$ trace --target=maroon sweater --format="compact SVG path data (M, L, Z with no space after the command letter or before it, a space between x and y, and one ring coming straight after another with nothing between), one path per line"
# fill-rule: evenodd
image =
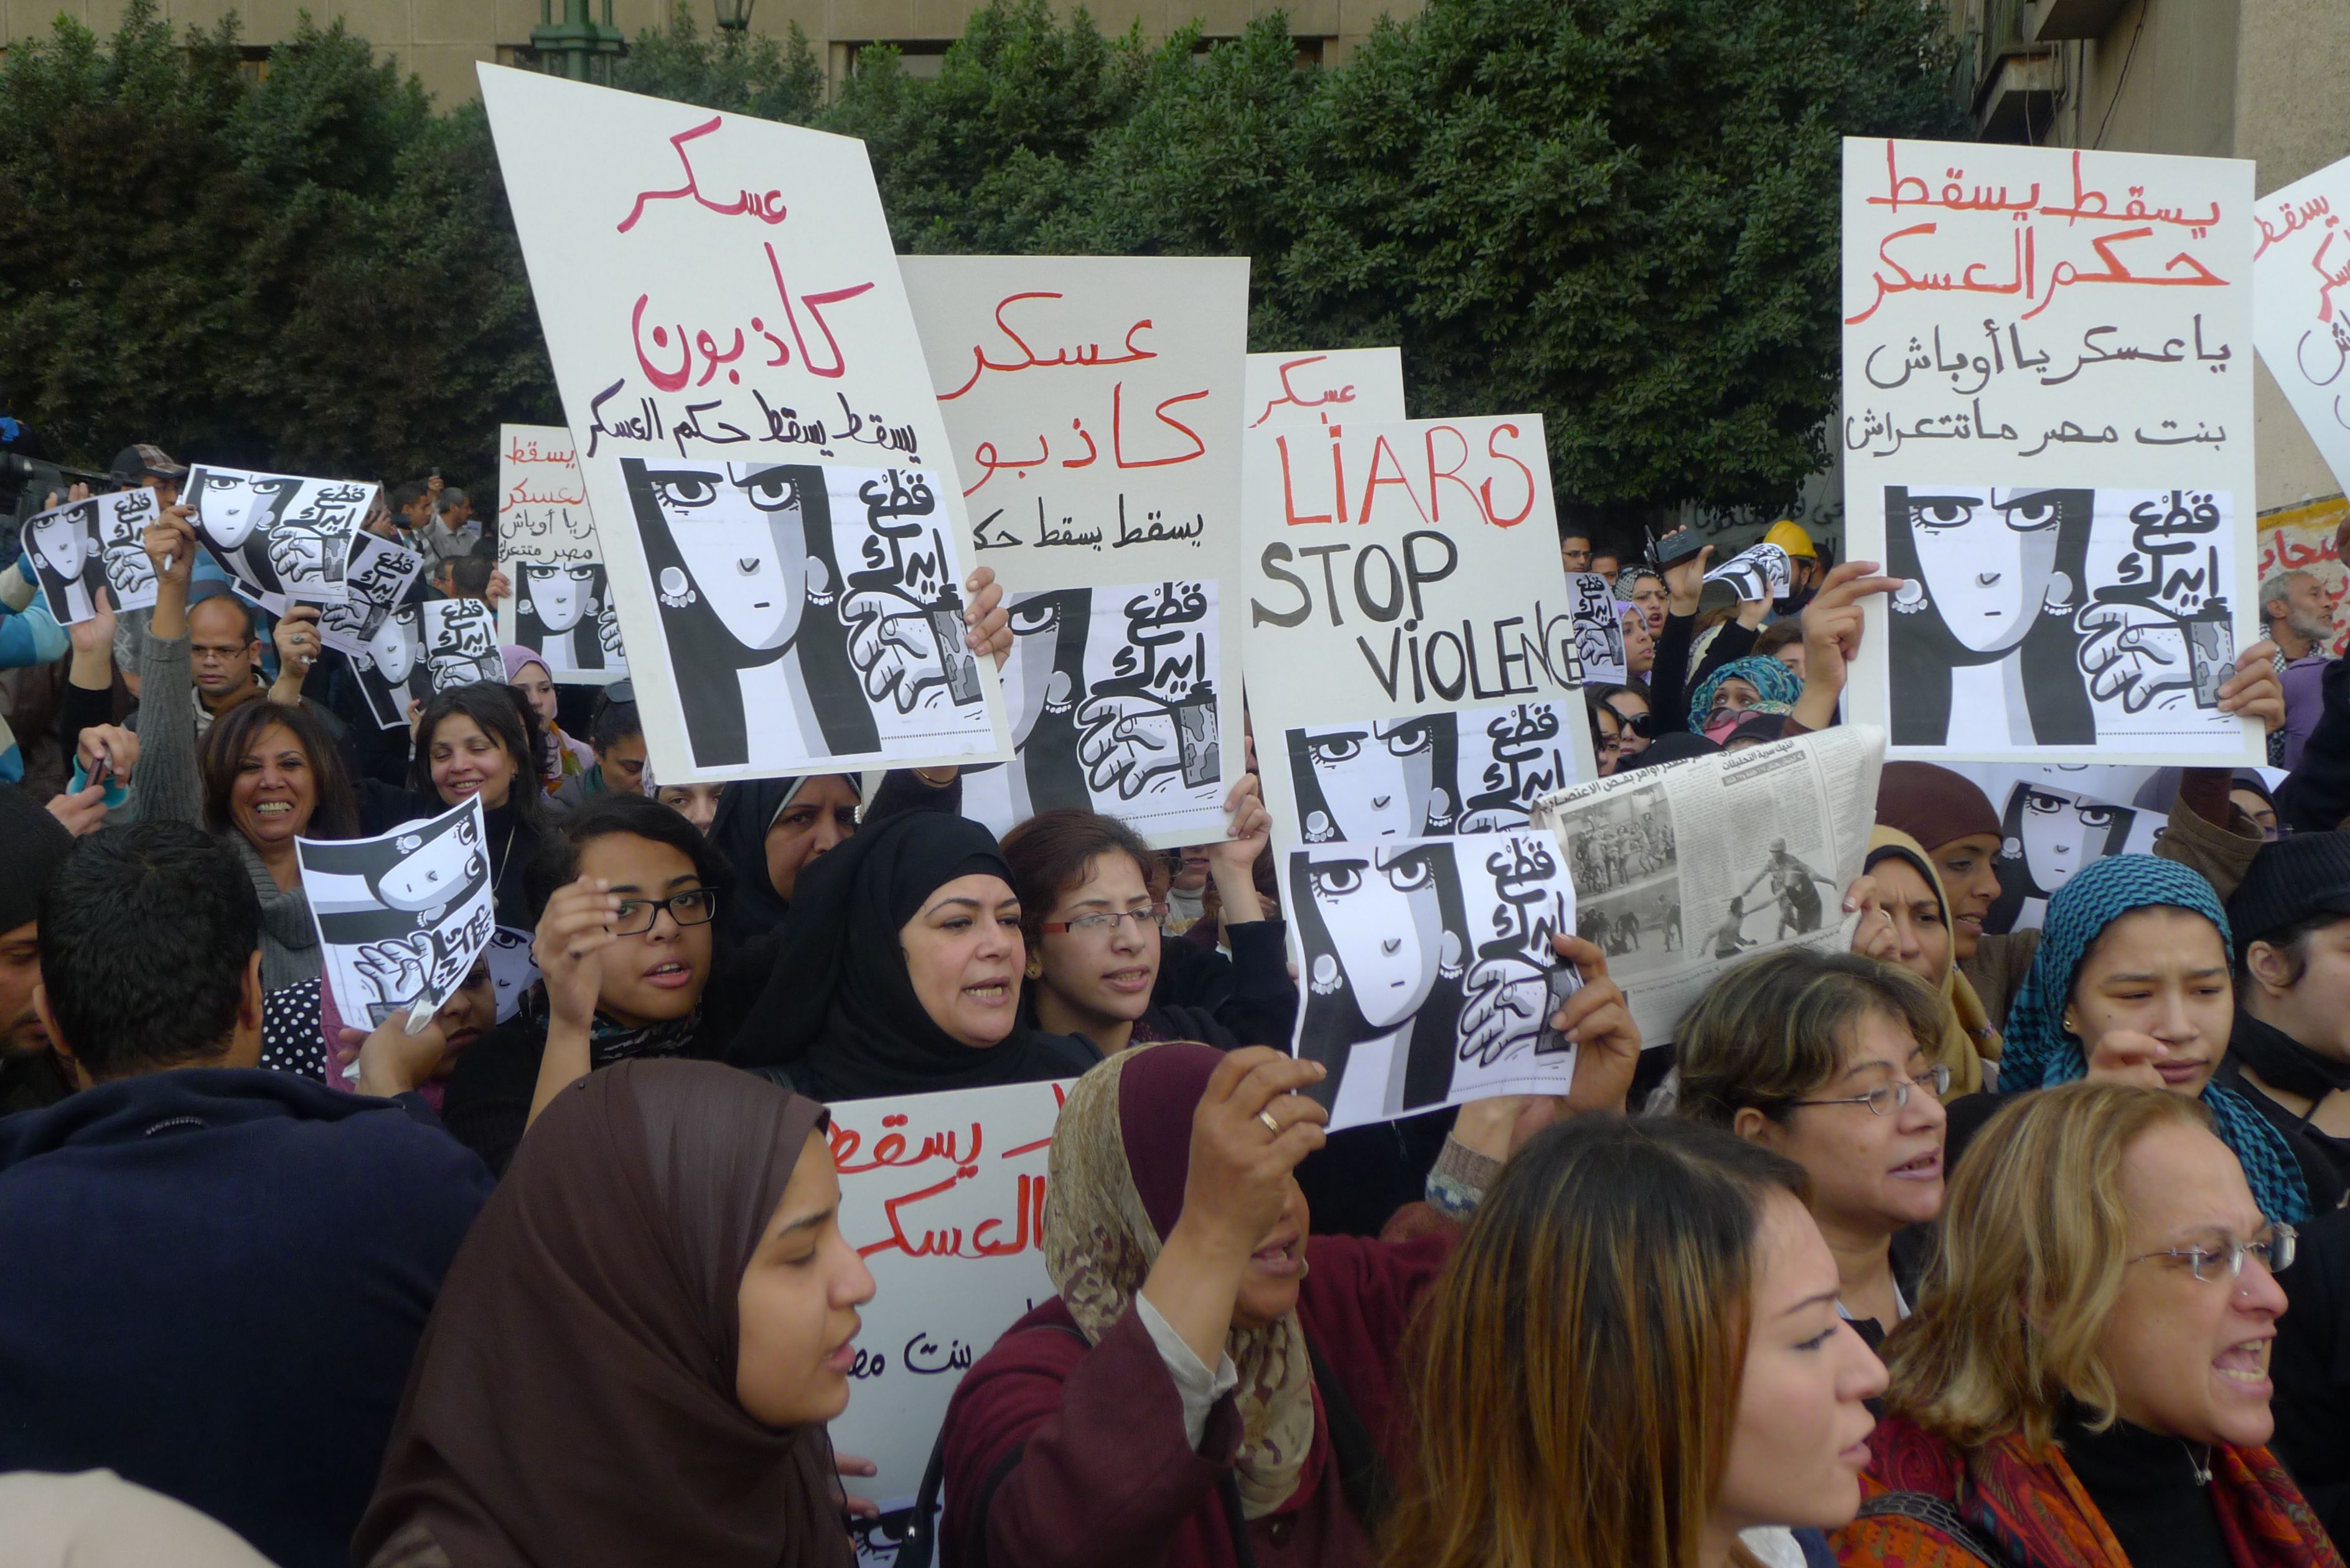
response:
M941 1560L946 1568L975 1568L981 1559L970 1550L975 1506L986 1497L984 1562L992 1568L1230 1568L1237 1562L1219 1488L1240 1441L1241 1419L1230 1394L1211 1408L1199 1450L1186 1445L1180 1394L1147 1330L1132 1312L1089 1348L1057 1297L1027 1314L965 1376L947 1415ZM1334 1375L1392 1471L1407 1441L1400 1359L1411 1311L1447 1260L1460 1232L1443 1232L1392 1244L1344 1236L1310 1238L1298 1311L1306 1339ZM1370 1568L1375 1552L1343 1496L1317 1390L1315 1435L1295 1493L1281 1510L1247 1526L1253 1555L1263 1568Z

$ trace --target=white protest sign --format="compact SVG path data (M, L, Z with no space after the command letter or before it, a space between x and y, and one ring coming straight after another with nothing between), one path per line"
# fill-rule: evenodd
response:
M412 1031L459 988L491 939L495 925L484 817L479 797L472 797L432 819L411 823L373 838L330 841L296 838L303 886L321 943L326 978L340 1016L354 1027L374 1028L404 1006L410 1008Z
M499 557L514 590L498 606L499 641L523 647L538 655L554 680L561 683L608 684L629 676L608 576L570 433L562 427L502 425L497 523Z
M1241 404L1249 287L1246 259L920 256L899 263L966 494L974 558L995 568L1008 588L1015 648L1001 674L1016 754L1008 765L965 774L965 813L1002 832L1039 810L1073 806L1116 815L1162 848L1224 837L1223 796L1243 763L1219 738L1241 733L1239 618L1232 607L1241 556Z
M196 537L240 594L277 616L294 600L329 604L346 597L346 569L359 524L371 508L380 487L369 482L314 479L196 464L188 474L182 496L192 508Z
M1992 862L2002 890L1983 918L1982 930L1990 935L2041 927L2049 898L2087 864L2110 854L2152 854L2167 828L2166 814L2126 805L2137 784L2127 776L2099 779L2073 776L2074 770L2046 767L2002 768L1977 763L1959 769L1982 787L2002 821L2002 845ZM2146 775L2147 769L2100 768L2077 771L2112 775Z
M99 498L89 498L42 511L26 521L21 532L22 553L34 567L49 614L61 625L72 625L93 619L106 604L107 571L99 543Z
M1554 703L1547 790L1596 776L1582 701L1574 594L1560 564L1542 421L1529 415L1389 423L1271 426L1247 432L1244 641L1250 705L1266 801L1277 846L1318 840L1293 759L1313 745L1331 763L1357 763L1337 747L1333 732L1346 732L1378 753L1362 761L1397 774L1395 787L1372 787L1363 801L1381 813L1378 833L1417 837L1457 832L1471 798L1492 792L1479 774L1441 769L1433 745L1421 749L1437 716ZM1327 837L1368 836L1333 799ZM1451 725L1465 751L1485 721Z
M1244 388L1244 426L1253 429L1269 425L1330 423L1352 419L1376 422L1396 422L1407 420L1399 348L1385 348L1287 353L1258 353L1247 355Z
M970 535L956 464L931 386L863 145L822 132L484 65L482 90L629 658L651 762L676 784L797 773L1003 759L1009 743L993 669L962 644Z
M423 660L429 673L432 691L438 692L481 682L502 683L505 680L504 661L497 645L494 613L486 603L473 599L451 599L426 602L419 606Z
M1873 599L1849 697L1854 719L1887 728L1892 755L2025 762L2074 756L2128 763L2257 763L2262 750L2259 724L2219 712L2216 693L2238 650L2260 638L2254 585L2251 162L2021 146L1847 140L1843 146L1843 424L1849 556L1876 560L1909 585L1888 603Z
M862 1309L847 1410L829 1424L835 1449L875 1460L879 1473L857 1487L883 1508L882 1532L901 1532L948 1405L963 1373L1021 1316L1056 1293L1045 1270L1042 1238L1049 1145L1067 1084L1032 1084L833 1104L830 1140L839 1175L841 1231L872 1272L877 1293Z
M380 622L351 656L362 694L380 729L395 729L408 726L410 705L429 697L436 688L426 660L421 604L412 603L396 607Z
M318 631L323 644L349 655L360 655L406 599L424 564L422 555L364 531L355 535L346 579L348 597L342 601L321 607Z
M2251 213L2254 227L2255 334L2259 352L2334 474L2337 484L2350 490L2350 293L2338 293L2350 284L2350 234L2344 223L2350 214L2350 159L2345 159L2266 196Z
M1566 576L1577 653L1583 667L1584 680L1587 685L1621 684L1626 680L1628 668L1620 606L1606 576L1595 573L1573 573Z
M1740 600L1749 602L1785 597L1792 583L1792 566L1785 549L1773 544L1756 544L1703 574L1703 583L1724 582Z
M1563 1094L1573 1079L1575 1047L1546 1026L1559 1004L1581 984L1577 971L1556 961L1550 938L1575 929L1575 894L1556 844L1547 833L1523 831L1444 838L1391 838L1317 845L1288 853L1283 891L1305 989L1292 1053L1326 1064L1330 1075L1310 1093L1330 1107L1333 1131L1503 1094Z

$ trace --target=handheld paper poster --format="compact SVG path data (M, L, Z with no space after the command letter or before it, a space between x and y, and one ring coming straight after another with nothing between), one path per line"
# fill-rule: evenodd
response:
M354 536L353 549L346 579L348 597L339 603L321 607L319 618L320 638L326 646L353 656L366 655L369 644L407 598L424 564L421 554L364 531Z
M338 1012L346 1021L372 1029L406 1006L411 1033L421 1032L433 1012L461 986L494 930L491 873L482 807L476 796L428 821L412 823L374 838L337 841L296 839L297 857Z
M196 537L239 593L277 616L294 600L328 604L346 597L345 576L353 540L379 490L367 482L323 480L197 465L191 468L182 495L193 509Z
M562 427L502 426L498 525L500 560L515 591L498 605L500 641L527 648L538 656L558 683L608 684L629 675L613 598L571 437Z
M1620 603L1615 597L1607 577L1598 573L1577 573L1566 577L1575 644L1586 685L1623 684L1628 669Z
M1311 845L1339 841L1358 843L1502 831L1528 826L1534 802L1575 781L1572 736L1587 726L1580 702L1544 701L1304 726L1284 732L1284 747L1295 815L1278 826L1284 841Z
M380 729L404 728L408 723L410 704L425 700L435 689L425 658L421 605L411 603L391 610L352 655L353 666L369 709Z
M1792 565L1785 550L1777 545L1757 543L1705 573L1702 581L1726 583L1738 599L1746 602L1780 599L1788 596L1792 582Z
M505 678L503 658L496 643L494 614L486 602L471 599L427 601L419 606L423 652L433 693L479 682L503 683Z

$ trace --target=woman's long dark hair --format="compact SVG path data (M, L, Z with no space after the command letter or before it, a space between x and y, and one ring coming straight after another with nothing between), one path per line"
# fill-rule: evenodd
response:
M2077 662L2080 639L2073 617L2085 598L2085 563L2095 500L2094 490L2051 490L2039 493L2054 502L2059 511L2054 567L2074 597L2070 610L2049 614L2041 604L2023 607L2034 622L2018 648L2028 710L2037 744L2093 744L2096 739L2095 711ZM1950 670L1955 667L1990 663L2008 657L1970 650L1950 633L1930 597L1922 607L1907 611L1897 598L1889 619L1893 690L1892 742L1896 744L1940 744L1948 738L1951 700ZM1885 488L1887 574L1923 586L1925 578L1906 517L1911 489L1897 485Z
M671 672L696 763L701 766L740 765L749 761L748 719L733 673L786 658L789 649L750 651L734 638L701 591L683 606L659 601L663 574L673 569L691 584L694 576L677 545L646 474L661 465L630 458L620 462L638 524L650 585L656 594ZM807 555L821 566L826 580L821 587L811 579L792 648L796 648L806 689L830 754L852 755L879 750L879 730L848 654L838 607L846 576L836 560L825 470L809 464L780 468L797 489ZM761 716L769 723L782 716Z
M515 764L515 775L509 788L508 801L518 822L535 830L542 821L544 776L522 715L528 711L516 690L502 682L475 682L437 692L428 701L417 728L415 747L411 764L410 787L418 794L439 798L432 775L431 746L440 722L455 713L469 718L504 750Z
M1438 974L1411 1023L1405 1078L1404 1114L1443 1105L1450 1094L1458 1043L1458 1016L1463 996L1462 979L1474 955L1451 845L1429 846L1429 853L1441 857L1435 870L1441 933L1456 939L1455 974L1445 974L1440 951ZM1351 983L1327 995L1316 993L1309 982L1302 998L1306 1037L1326 1050L1335 1032L1337 1050L1325 1064L1331 1070L1321 1085L1306 1092L1326 1105L1334 1103L1347 1063L1348 1046L1389 1032L1369 1024L1356 1002ZM1309 955L1334 951L1336 945L1313 898L1311 857L1290 857L1290 915L1297 924L1304 951ZM1367 859L1375 856L1376 845L1358 846Z
M1033 725L1015 765L1022 768L1033 813L1059 809L1090 809L1092 798L1078 753L1076 711L1088 694L1084 658L1091 628L1092 589L1060 589L1044 597L1052 599L1056 619L1052 631L1054 675L1066 679L1066 697L1058 710L1053 705L1049 682L1045 704ZM1033 598L1021 607L1024 612L1036 603Z
M1465 791L1460 777L1459 713L1451 711L1410 716L1395 722L1417 722L1430 726L1430 799L1411 829L1416 836L1446 836L1455 833L1465 808ZM1336 815L1322 790L1312 760L1312 742L1304 726L1287 731L1284 739L1291 763L1292 791L1296 802L1298 836L1301 842L1335 842L1338 839L1307 840L1305 824L1317 810L1336 826ZM1366 732L1376 731L1378 720L1364 723ZM1386 742L1375 736L1366 743L1385 746ZM1440 791L1445 802L1440 808L1435 800Z
M301 836L316 839L346 839L358 834L359 815L355 792L339 750L320 722L305 708L262 700L239 703L219 717L205 733L199 759L204 826L217 835L235 831L231 807L232 793L244 756L265 728L273 724L286 727L305 754L316 782L314 808Z

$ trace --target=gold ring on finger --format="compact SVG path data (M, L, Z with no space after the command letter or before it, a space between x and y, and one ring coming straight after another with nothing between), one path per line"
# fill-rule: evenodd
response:
M1272 1114L1269 1108L1259 1111L1257 1118L1276 1137L1280 1136L1283 1129Z

